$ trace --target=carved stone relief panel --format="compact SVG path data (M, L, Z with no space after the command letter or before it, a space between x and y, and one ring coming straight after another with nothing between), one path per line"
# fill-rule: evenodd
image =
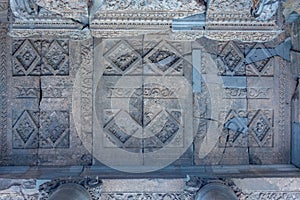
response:
M15 77L7 76L10 77L10 86L11 90L9 91L11 104L8 108L11 116L9 123L10 129L7 130L8 138L6 142L10 149L7 162L11 164L18 165L36 165L38 158L39 138L40 117L39 106L39 94L40 81L39 77L34 76L26 78L27 77Z
M280 163L288 163L289 155L290 141L289 137L285 137L286 129L291 126L288 122L290 117L290 105L282 102L288 102L292 94L292 89L283 89L288 87L293 88L293 83L290 78L292 71L288 70L289 63L277 56L270 56L270 52L282 43L284 39L281 35L273 42L265 43L216 42L204 39L199 40L199 44L203 46L202 60L202 75L208 86L211 98L211 117L207 132L203 137L201 142L196 146L199 147L196 156L196 163L200 165L204 163L215 164L225 163L230 164L234 163L238 164L269 164L273 162ZM260 59L250 63L249 59L255 56ZM214 89L209 85L212 81L214 84ZM232 156L237 156L239 159L232 159Z
M67 40L38 40L27 39L23 40L13 40L13 48L12 52L13 56L13 75L16 76L41 75L69 75L69 45Z
M34 149L38 148L38 133L39 113L38 111L24 110L13 122L13 128L12 126L13 132L13 148L16 149L24 149L22 148ZM13 113L14 116L17 113Z
M77 71L80 67L81 58L80 43L67 40L44 39L38 38L32 38L30 39L12 39L10 49L6 52L12 52L11 61L2 70L8 70L7 66L12 67L8 71L6 84L7 84L5 93L10 100L10 104L6 107L7 111L7 129L2 136L3 140L3 152L5 147L6 152L2 161L6 164L10 165L87 165L91 163L91 155L82 144L76 131L72 110L72 98L73 84Z
M96 58L96 63L102 63L94 65L94 88L95 92L94 103L94 117L93 146L95 158L114 167L119 166L134 165L148 170L155 169L174 161L182 155L191 144L193 138L192 131L192 112L191 108L192 104L191 81L191 66L183 55L186 52L190 51L190 46L186 43L164 40L158 40L153 37L147 38L122 40L106 40L94 48L101 50ZM113 154L118 159L112 159Z
M80 66L83 62L81 55L81 43L73 41L61 41L51 40L44 43L43 55L45 55L41 62L46 63L50 66L46 69L54 69L47 71L46 75L40 76L41 87L40 112L39 145L38 153L40 165L87 165L91 164L91 155L87 148L83 145L75 126L74 114L72 111L73 95L73 91L77 89L75 83L77 73L79 73ZM61 69L65 70L66 74L60 74ZM59 73L53 74L51 73L55 71ZM56 68L52 66L57 66Z

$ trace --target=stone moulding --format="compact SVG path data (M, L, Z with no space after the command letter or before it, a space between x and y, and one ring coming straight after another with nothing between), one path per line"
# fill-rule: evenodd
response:
M101 2L99 1L94 1L90 8L90 12L87 17L86 7L82 4L90 5L88 0L71 0L78 3L82 6L82 12L76 13L80 8L73 9L71 2L67 8L61 7L54 7L56 4L41 1L29 0L27 4L19 0L10 0L10 5L13 15L9 34L13 37L29 37L44 36L68 38L78 40L86 39L90 37L105 38L128 36L135 36L150 33L170 33L175 40L194 40L198 38L205 37L212 39L224 41L232 40L264 42L271 40L282 32L275 17L267 21L258 21L250 15L249 10L251 5L243 0L235 1L236 7L230 7L231 3L226 3L223 10L218 9L218 5L223 3L219 0L211 1L206 7L203 0L199 2L183 0L173 3L166 1L125 1L121 4L120 2L110 1ZM199 14L203 14L207 17L203 21L205 25L203 29L189 30L182 30L172 31L172 21L175 19L181 19ZM52 2L58 3L63 1L56 0Z
M277 37L282 31L232 31L208 30L206 31L184 31L172 32L171 35L172 39L177 40L187 40L192 41L202 37L205 37L213 40L226 41L237 40L245 42L264 42L269 41Z
M76 18L72 18L64 12L54 12L46 6L42 7L37 4L35 0L22 1L18 0L10 0L10 7L12 15L11 18L9 35L12 37L39 37L44 36L64 38L79 39L86 39L88 35L86 31L84 22L81 21Z

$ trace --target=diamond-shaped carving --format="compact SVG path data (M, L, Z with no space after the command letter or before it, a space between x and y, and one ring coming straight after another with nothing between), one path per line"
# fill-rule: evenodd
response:
M52 66L54 70L58 70L60 68L58 68L60 63L65 59L64 53L59 46L55 45L57 46L52 47L46 55L46 59L51 66Z
M270 59L265 59L261 61L259 61L254 63L256 69L261 73L264 69L264 68L268 62L269 60Z
M252 137L253 135L255 137L257 142L260 145L258 146L263 146L267 141L265 140L271 139L272 141L272 125L270 121L271 119L268 118L263 111L259 110L260 111L257 111L250 124L250 129L252 133ZM271 117L270 115L269 117Z
M104 41L103 49L106 53L99 55L104 59L101 65L104 70L103 74L105 77L102 84L96 89L97 96L103 101L103 105L96 108L97 117L101 118L100 123L104 133L104 139L100 141L103 148L115 149L121 148L122 150L142 154L158 151L165 147L169 149L176 148L182 148L185 144L185 138L183 126L189 120L184 118L181 102L182 93L178 94L180 88L183 84L179 84L183 79L179 76L184 76L183 70L189 63L182 58L182 52L184 49L181 42L153 41L150 46L147 42L134 40L114 42L115 40ZM166 74L166 78L160 76ZM186 90L182 87L182 91Z
M27 75L33 73L33 74L38 75L39 73L39 69L38 71L37 66L40 62L40 58L39 54L35 48L31 43L29 40L24 40L23 44L20 46L18 50L14 53L13 66L13 74L16 75Z
M219 146L224 147L222 146L247 147L248 145L248 139L247 141L248 133L248 125L247 120L245 120L247 115L245 111L239 110L238 111L234 110L230 110L229 112L223 111L220 113L220 117L223 122L224 122L222 126L219 127L222 128L222 134L219 140Z
M14 148L37 148L38 146L37 138L38 127L36 123L30 114L29 111L26 110L22 112L22 113L17 120L13 126L14 137L13 144Z
M182 60L180 55L175 48L174 48L165 41L162 41L155 47L145 56L145 60L153 67L151 68L158 68L160 72L166 73L167 72L179 71L180 73L181 69L176 64L180 62Z
M246 57L246 61L251 64L248 64L247 67L247 75L272 75L273 73L273 64L269 62L272 60L270 52L266 48L263 44L259 43L258 43L250 50ZM258 60L260 61L255 61L255 59ZM261 60L259 59L257 58L261 58Z
M66 111L43 111L42 110L41 115L40 140L40 147L43 148L65 148L69 147L69 113Z
M222 72L222 75L245 75L245 69L244 56L240 49L239 48L234 42L231 41L226 44L221 53L222 61L224 65L222 68L224 68Z
M28 70L32 63L37 57L35 53L34 53L30 47L25 47L24 51L22 52L20 52L22 53L16 56L18 57L16 57L21 64L22 64L26 71L27 70Z
M165 144L166 143L174 138L174 137L178 131L180 127L179 127L178 123L169 116L165 114L164 113L161 117L160 115L160 122L164 122L160 125L163 125L159 131L155 135L161 142Z
M174 53L169 51L163 50L158 49L158 50L153 53L149 58L150 61L151 59L151 62L156 64L159 69L164 72L168 69L181 58Z
M49 49L45 55L43 59L44 62L42 68L42 74L45 75L68 75L69 71L69 66L68 55L66 51L68 51L68 48L66 49L63 48L58 41L54 40L48 48ZM69 46L67 45L66 45L67 47Z
M253 125L252 129L259 140L262 141L264 138L269 129L269 126L267 121L261 116L257 118Z
M124 41L122 41L117 44L110 50L104 55L107 60L109 60L114 67L124 72L136 63L141 59L139 54L126 42Z
M141 129L139 125L132 119L126 111L122 110L121 111L117 113L109 123L105 125L105 129L108 134L108 138L109 138L111 142L119 147L131 147L140 148L140 141L135 142L135 144L132 144L132 138L136 138L133 136L137 136L140 137L141 135Z
M235 67L236 66L237 66L241 59L241 57L232 49L225 57L224 59L225 63L228 67L231 70L229 71L234 71Z

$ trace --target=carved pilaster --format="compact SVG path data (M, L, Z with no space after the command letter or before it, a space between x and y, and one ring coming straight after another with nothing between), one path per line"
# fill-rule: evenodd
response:
M4 157L8 154L7 139L7 125L8 109L7 111L8 103L8 96L7 98L8 88L7 81L8 77L7 73L9 69L8 68L9 55L8 54L8 45L7 28L5 24L0 23L0 147L1 145L0 152L0 163L4 162Z

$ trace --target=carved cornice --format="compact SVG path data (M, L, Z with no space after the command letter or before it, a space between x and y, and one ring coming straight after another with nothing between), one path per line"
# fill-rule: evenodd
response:
M33 37L48 36L52 37L75 38L84 39L86 38L82 32L84 25L72 19L67 18L62 16L62 15L44 8L37 4L35 0L30 0L26 1L20 0L10 0L10 5L13 16L12 18L9 35L13 37Z
M199 3L195 0L191 1L186 0L174 1L147 1L143 0L133 1L129 0L122 3L118 2L106 1L93 16L91 16L90 26L93 37L110 37L133 36L150 33L165 32L170 32L172 25L172 20L178 18L183 18L205 12L205 8L204 4Z
M264 42L269 41L277 37L281 32L282 31L231 31L221 30L223 31L217 30L209 30L205 31L188 31L174 32L171 34L171 38L175 40L184 40L191 41L204 37L214 40L223 41L237 40L245 42Z
M233 40L263 42L271 40L282 32L276 16L269 20L264 21L260 21L251 16L250 11L252 4L247 0L213 0L209 2L206 9L204 1L188 0L182 0L171 3L165 0L161 1L156 0L150 1L141 0L135 1L128 0L120 2L116 1L94 1L89 18L87 23L87 10L88 0L72 0L66 5L62 4L62 0L53 0L49 1L41 0L31 0L27 1L17 0L10 0L11 9L14 16L11 26L10 35L14 37L29 37L44 36L70 38L79 40L93 37L105 38L141 35L151 33L170 33L173 38L177 40L194 40L202 37L206 37L211 39L224 41ZM207 16L200 19L204 21L200 23L197 20L185 21L183 26L191 26L190 30L180 30L172 31L173 21L175 19L180 20L195 16L200 14ZM193 23L197 23L195 31L193 28ZM200 26L199 24L203 24L203 31Z
M46 36L48 37L60 39L65 38L75 40L84 40L90 38L91 36L89 29L80 30L76 29L59 29L61 28L50 29L46 30L41 28L39 29L26 29L18 28L14 28L10 30L9 34L11 37L18 38L30 38L28 37L40 38Z

